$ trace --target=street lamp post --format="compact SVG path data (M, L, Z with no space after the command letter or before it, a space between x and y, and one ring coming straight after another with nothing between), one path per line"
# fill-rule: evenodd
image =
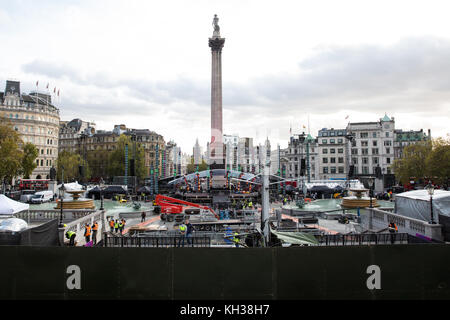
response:
M373 208L372 203L373 191L373 187L375 178L373 177L369 177L368 179L369 191L370 207L371 208Z
M426 187L427 190L429 195L430 195L430 208L431 220L431 224L433 224L435 223L433 217L433 210L432 197L434 193L434 188L430 181L429 183Z
M61 167L62 171L62 184L59 190L60 198L60 218L59 227L62 228L63 226L63 201L65 192L64 181L64 168L63 166Z
M100 189L101 205L100 210L104 210L104 197L103 193L104 185L104 181L102 177L99 182Z

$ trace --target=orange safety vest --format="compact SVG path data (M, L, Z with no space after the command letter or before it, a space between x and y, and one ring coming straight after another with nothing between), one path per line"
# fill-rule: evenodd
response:
M109 222L110 227L114 227L114 220L110 220L110 224Z
M89 226L84 227L86 228L85 231L85 236L90 236L91 232L91 227Z
M93 231L97 231L98 229L98 224L99 223L95 222L92 229Z

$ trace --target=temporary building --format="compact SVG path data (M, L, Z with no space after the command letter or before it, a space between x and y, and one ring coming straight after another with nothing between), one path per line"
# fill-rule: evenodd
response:
M396 193L395 200L396 213L405 216L429 222L431 218L430 196L426 190L415 190L397 194ZM450 217L450 191L447 191L436 189L432 197L433 211L433 221L438 222L439 215Z
M0 215L6 216L15 214L16 213L29 209L29 205L21 202L15 201L9 198L4 195L0 195Z

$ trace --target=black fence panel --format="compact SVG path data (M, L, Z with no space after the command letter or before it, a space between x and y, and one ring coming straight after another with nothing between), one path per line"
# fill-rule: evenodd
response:
M400 244L372 246L367 245L276 248L167 248L123 247L56 247L0 246L0 274L9 275L0 278L0 299L98 299L211 300L334 299L450 299L450 246L443 244Z

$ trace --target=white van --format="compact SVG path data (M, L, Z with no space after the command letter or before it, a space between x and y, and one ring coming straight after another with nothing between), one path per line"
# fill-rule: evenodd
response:
M30 203L31 199L36 192L35 190L22 190L22 193L19 201L26 203Z
M52 201L54 195L52 191L39 191L41 192L36 192L32 198L31 199L31 203L33 204L37 204L41 203L48 202Z

